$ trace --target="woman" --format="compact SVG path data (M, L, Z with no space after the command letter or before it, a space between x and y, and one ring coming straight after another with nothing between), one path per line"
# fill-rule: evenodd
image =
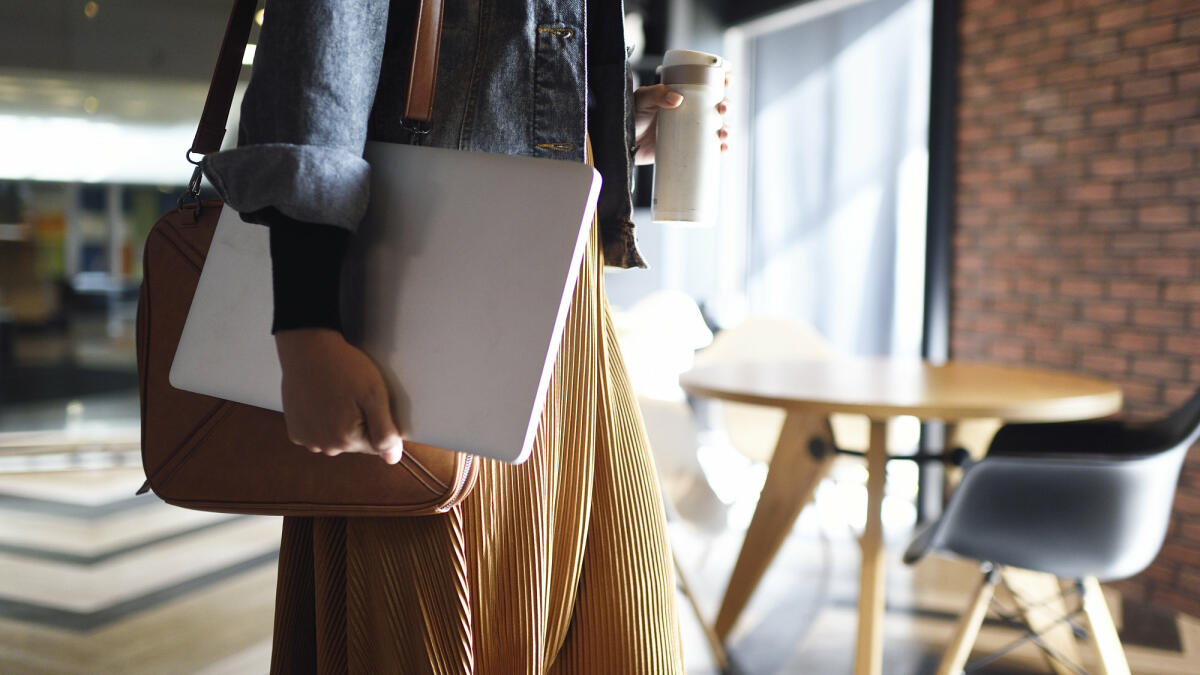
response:
M268 9L242 111L238 148L207 157L204 170L227 202L248 220L270 225L275 293L274 333L283 371L283 402L290 437L314 453L368 452L395 464L404 447L391 417L386 387L371 360L341 337L337 304L340 261L352 231L366 211L368 169L360 154L367 139L593 162L605 178L596 220L578 282L531 459L519 467L483 460L476 489L463 503L444 516L417 518L284 518L276 607L272 672L539 673L549 672L668 673L683 671L673 577L656 479L635 401L618 352L603 288L602 265L644 266L634 243L629 184L633 163L653 160L653 122L658 109L678 106L683 97L659 85L630 91L619 0L446 0L433 117L429 134L413 136L401 118L415 2L379 0L287 0Z

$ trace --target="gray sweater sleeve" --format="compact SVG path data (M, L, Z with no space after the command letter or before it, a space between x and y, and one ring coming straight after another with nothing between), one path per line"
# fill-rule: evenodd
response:
M206 156L203 162L205 173L222 198L245 217L271 207L300 222L329 224L353 231L366 213L370 169L362 156L385 44L389 0L290 0L269 3L255 56L254 71L242 104L238 148Z

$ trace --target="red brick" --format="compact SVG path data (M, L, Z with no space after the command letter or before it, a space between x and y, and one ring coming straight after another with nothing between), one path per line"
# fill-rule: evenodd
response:
M1200 565L1200 546L1195 546L1182 543L1168 542L1163 546L1160 556L1162 559L1175 562L1189 566L1196 566Z
M1032 180L1034 175L1033 168L1025 165L1016 165L1000 168L996 172L995 177L997 181L1012 183L1013 182L1028 182Z
M1085 217L1085 222L1089 225L1111 228L1125 228L1134 221L1134 213L1129 209L1107 206L1089 209Z
M1182 177L1175 180L1172 185L1172 195L1181 196L1200 197L1200 176L1194 177Z
M1057 332L1057 328L1049 323L1035 323L1028 321L1016 322L1011 332L1017 336L1031 340L1036 344L1046 341L1053 340Z
M1113 249L1123 252L1146 250L1154 250L1160 248L1162 239L1161 235L1138 232L1120 232L1113 235L1112 242Z
M1193 18L1182 20L1179 25L1179 37L1185 39L1200 37L1200 17L1193 17Z
M1168 75L1154 77L1137 77L1121 83L1119 93L1121 99L1138 98L1149 98L1167 95L1173 91L1173 78Z
M1141 200L1165 197L1169 195L1171 191L1170 184L1165 180L1146 180L1123 183L1118 187L1117 197L1122 200Z
M1182 354L1191 357L1200 357L1200 337L1190 335L1170 335L1166 336L1166 350L1172 353Z
M1200 303L1200 283L1172 282L1165 285L1164 294L1164 299L1170 302L1195 303Z
M1068 198L1074 201L1087 202L1110 202L1116 193L1112 183L1090 183L1072 187L1068 191Z
M1116 37L1107 35L1103 36L1097 36L1093 35L1082 39L1074 43L1069 50L1071 58L1080 60L1099 59L1119 53L1120 45Z
M1125 303L1115 302L1088 302L1083 305L1083 316L1087 319L1107 323L1124 323L1128 317L1128 307Z
M1143 579L1160 584L1173 584L1177 576L1178 567L1174 565L1166 564L1161 565L1157 564L1152 564L1138 576ZM1124 596L1128 597L1129 593L1123 593Z
M1143 173L1176 173L1190 170L1195 164L1193 151L1189 150L1177 150L1177 151L1149 154L1140 161L1140 168Z
M1174 309L1150 308L1135 308L1133 315L1133 323L1140 326L1147 326L1163 328L1183 328L1185 323L1185 315L1183 311Z
M1174 410L1180 407L1196 393L1196 384L1191 382L1183 383L1172 383L1168 382L1164 388L1164 399L1168 402L1169 409ZM1182 370L1176 377L1183 377L1184 373Z
M1043 28L1037 24L1033 24L1027 28L1007 33L1000 38L1000 43L1003 50L1013 50L1017 48L1038 42L1042 38Z
M1011 74L998 82L996 86L1000 92L1009 93L1028 91L1037 87L1040 83L1040 78L1038 74L1034 73L1027 74ZM989 110L998 116L1002 114L996 109Z
M1142 382L1130 381L1122 382L1122 392L1125 403L1126 413L1139 401L1157 401L1159 394L1159 386Z
M1062 280L1058 283L1058 290L1059 294L1075 298L1099 298L1103 296L1103 285L1099 280L1085 279L1068 279Z
M1037 317L1057 320L1062 321L1074 319L1078 317L1079 311L1077 304L1058 301L1040 300L1033 305L1033 315Z
M1113 330L1109 337L1109 345L1120 350L1135 353L1151 353L1160 349L1162 340L1159 335L1132 329Z
M1200 69L1193 69L1175 72L1177 89L1182 93L1200 89Z
M987 21L987 27L991 29L1002 28L1016 24L1020 19L1020 15L1017 10L1008 5L999 5L1004 8L992 13Z
M1135 262L1134 268L1138 273L1163 277L1189 277L1191 270L1191 256L1167 255L1146 255L1138 258Z
M1132 174L1136 167L1136 162L1134 158L1126 155L1109 155L1094 158L1090 164L1091 171L1094 175L1103 176L1119 176Z
M1191 122L1193 123L1183 124L1176 127L1173 132L1173 142L1177 144L1200 144L1200 122Z
M1118 131L1116 142L1117 148L1124 150L1131 149L1154 148L1165 146L1169 140L1169 134L1166 130L1158 129L1131 129Z
M1189 11L1194 12L1198 9L1195 4L1195 0L1155 0L1148 5L1148 13L1151 18L1155 18L1182 14Z
M1039 341L1034 343L1032 356L1035 362L1042 363L1047 363L1058 367L1072 370L1077 369L1079 356L1077 352L1064 346Z
M1100 255L1106 247L1108 239L1104 234L1091 231L1063 233L1057 237L1057 244L1062 251L1074 254Z
M1121 104L1097 108L1090 113L1090 124L1095 127L1104 127L1123 126L1132 124L1137 119L1137 108L1131 105Z
M1019 117L1002 123L997 130L997 135L1001 137L1026 137L1034 131L1035 123L1033 119L1023 117Z
M1141 224L1152 226L1180 226L1188 224L1190 220L1189 208L1185 205L1175 204L1157 204L1142 207L1138 209L1137 218Z
M1146 67L1150 69L1176 69L1187 66L1193 66L1200 62L1200 45L1190 44L1152 48L1147 54Z
M1168 357L1156 356L1134 355L1131 370L1133 374L1154 379L1167 379L1183 377L1186 373L1186 365L1183 360Z
M1065 0L1046 0L1026 9L1023 14L1026 20L1032 19L1045 18L1053 16L1060 22L1062 21L1061 16L1066 12L1067 6Z
M1128 371L1129 359L1126 355L1118 353L1109 353L1090 351L1082 354L1081 364L1084 370L1099 374L1108 377L1124 374Z
M1155 328L1183 328L1185 315L1182 310L1166 310L1155 307L1142 307L1133 311L1133 322L1137 325L1148 325Z
M1108 151L1112 149L1112 140L1111 136L1105 135L1099 135L1088 131L1089 135L1069 136L1064 143L1064 150L1067 155L1090 155Z
M1034 160L1043 160L1055 157L1060 154L1060 149L1059 144L1056 140L1048 138L1032 139L1019 144L1020 152L1020 156L1025 159Z
M1200 521L1195 522L1184 522L1180 525L1177 533L1180 538L1188 540L1200 545Z
M1102 11L1096 14L1095 23L1095 29L1104 30L1128 26L1137 22L1145 16L1147 7L1137 3L1131 3Z
M1187 587L1178 587L1180 591L1170 590L1172 591L1161 590L1155 591L1150 598L1151 604L1167 609L1174 610L1182 614L1200 618L1200 599L1185 596L1176 593L1195 593L1195 591Z
M1087 16L1079 15L1068 15L1049 23L1046 30L1048 38L1053 38L1070 37L1087 34L1090 27L1090 21Z
M1200 229L1190 229L1183 231L1165 233L1163 238L1165 246L1169 249L1181 249L1200 250Z
M1041 120L1041 125L1040 129L1042 132L1051 133L1077 131L1083 128L1084 120L1083 115L1078 113L1069 113L1050 116Z
M1108 287L1109 296L1118 299L1145 300L1154 300L1158 298L1160 293L1160 284L1156 282L1135 280L1114 280L1109 282Z
M1150 122L1179 120L1184 121L1191 121L1200 110L1200 99L1192 97L1185 97L1159 103L1146 104L1143 110L1143 121Z
M1045 84L1062 84L1087 81L1092 76L1089 68L1084 64L1065 61L1061 63L1053 65L1044 72L1043 76Z
M1108 58L1094 64L1091 71L1093 78L1104 80L1141 73L1144 69L1144 58L1139 54L1128 54L1118 57Z
M1027 345L1004 342L996 342L988 347L988 355L993 359L998 361L1021 362L1026 361L1028 354L1028 350Z
M989 302L989 306L992 311L1016 315L1027 315L1032 311L1033 304L1027 300L1007 296L993 299Z
M1071 107L1080 107L1092 104L1112 101L1116 99L1117 88L1115 84L1109 83L1097 84L1067 91L1065 95L1065 105Z
M1124 32L1123 37L1123 46L1128 49L1169 42L1175 38L1176 30L1176 22L1168 20L1156 23L1139 25Z
M1066 43L1057 42L1056 43L1044 44L1033 49L1024 55L1025 65L1039 68L1055 64L1060 63L1066 59L1067 51Z
M1061 332L1061 339L1067 343L1093 345L1102 345L1105 341L1105 331L1095 325L1085 324L1067 324L1062 327Z

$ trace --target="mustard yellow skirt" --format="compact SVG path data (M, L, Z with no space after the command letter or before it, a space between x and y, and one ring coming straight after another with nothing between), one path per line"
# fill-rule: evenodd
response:
M598 228L593 226L530 460L518 467L483 459L478 483L469 498L447 515L418 518L285 518L279 566L271 673L408 673L524 675L545 673L666 674L683 672L672 562L666 536L663 506L644 428L617 344L603 283L603 261Z

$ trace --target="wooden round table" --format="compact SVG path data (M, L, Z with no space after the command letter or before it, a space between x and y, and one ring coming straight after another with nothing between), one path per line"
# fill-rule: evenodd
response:
M805 504L829 469L835 453L810 452L811 447L834 447L827 416L834 413L859 413L872 419L868 451L868 519L859 543L862 551L855 674L877 675L881 672L885 573L881 515L887 459L887 420L902 415L951 423L977 419L996 419L1006 422L1044 422L1080 420L1108 416L1121 410L1121 389L1111 382L1049 370L952 361L940 366L917 360L867 359L836 359L827 361L720 364L695 369L681 375L680 384L689 394L785 409L787 413L759 501L713 627L718 638L725 639Z

